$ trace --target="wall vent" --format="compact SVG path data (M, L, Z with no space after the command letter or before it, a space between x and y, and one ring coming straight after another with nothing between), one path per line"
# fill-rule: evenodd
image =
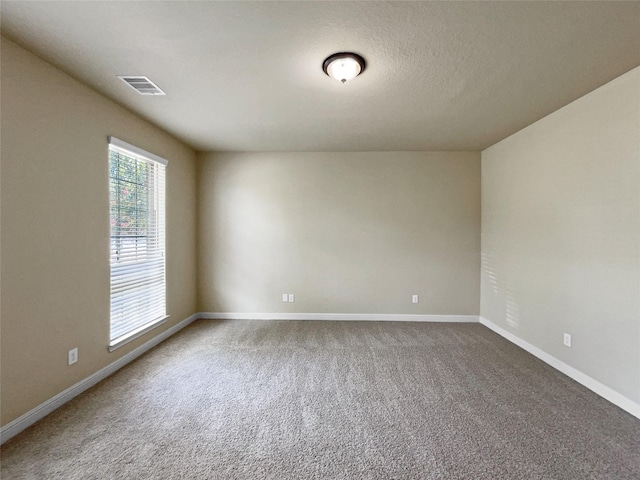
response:
M142 95L167 95L163 91L146 76L134 76L127 75L123 76L116 76L132 88Z

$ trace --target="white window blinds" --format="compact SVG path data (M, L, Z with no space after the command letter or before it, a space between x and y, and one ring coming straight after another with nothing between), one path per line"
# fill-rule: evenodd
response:
M110 217L111 225L110 244L111 297L110 320L110 348L114 348L144 333L166 319L165 231L165 178L166 160L113 137L109 137Z

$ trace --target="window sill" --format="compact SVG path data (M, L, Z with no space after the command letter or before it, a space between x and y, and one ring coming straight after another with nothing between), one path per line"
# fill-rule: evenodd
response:
M167 322L169 315L161 317L138 328L128 333L117 338L109 344L108 348L109 352L113 352L113 351L145 334L159 326Z

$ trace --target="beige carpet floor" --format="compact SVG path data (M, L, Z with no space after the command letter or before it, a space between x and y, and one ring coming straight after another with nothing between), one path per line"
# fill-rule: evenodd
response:
M442 324L375 322L243 321L199 320L2 446L1 479L557 479L640 479L640 421L478 324Z

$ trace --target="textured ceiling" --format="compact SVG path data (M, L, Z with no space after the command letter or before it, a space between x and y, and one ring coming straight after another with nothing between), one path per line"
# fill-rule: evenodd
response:
M243 2L51 1L1 1L3 34L120 104L159 125L198 150L291 151L458 150L481 150L640 64L640 2ZM356 51L367 59L367 71L344 86L322 74L322 60L336 51ZM163 97L139 96L115 75L147 75L168 94Z

